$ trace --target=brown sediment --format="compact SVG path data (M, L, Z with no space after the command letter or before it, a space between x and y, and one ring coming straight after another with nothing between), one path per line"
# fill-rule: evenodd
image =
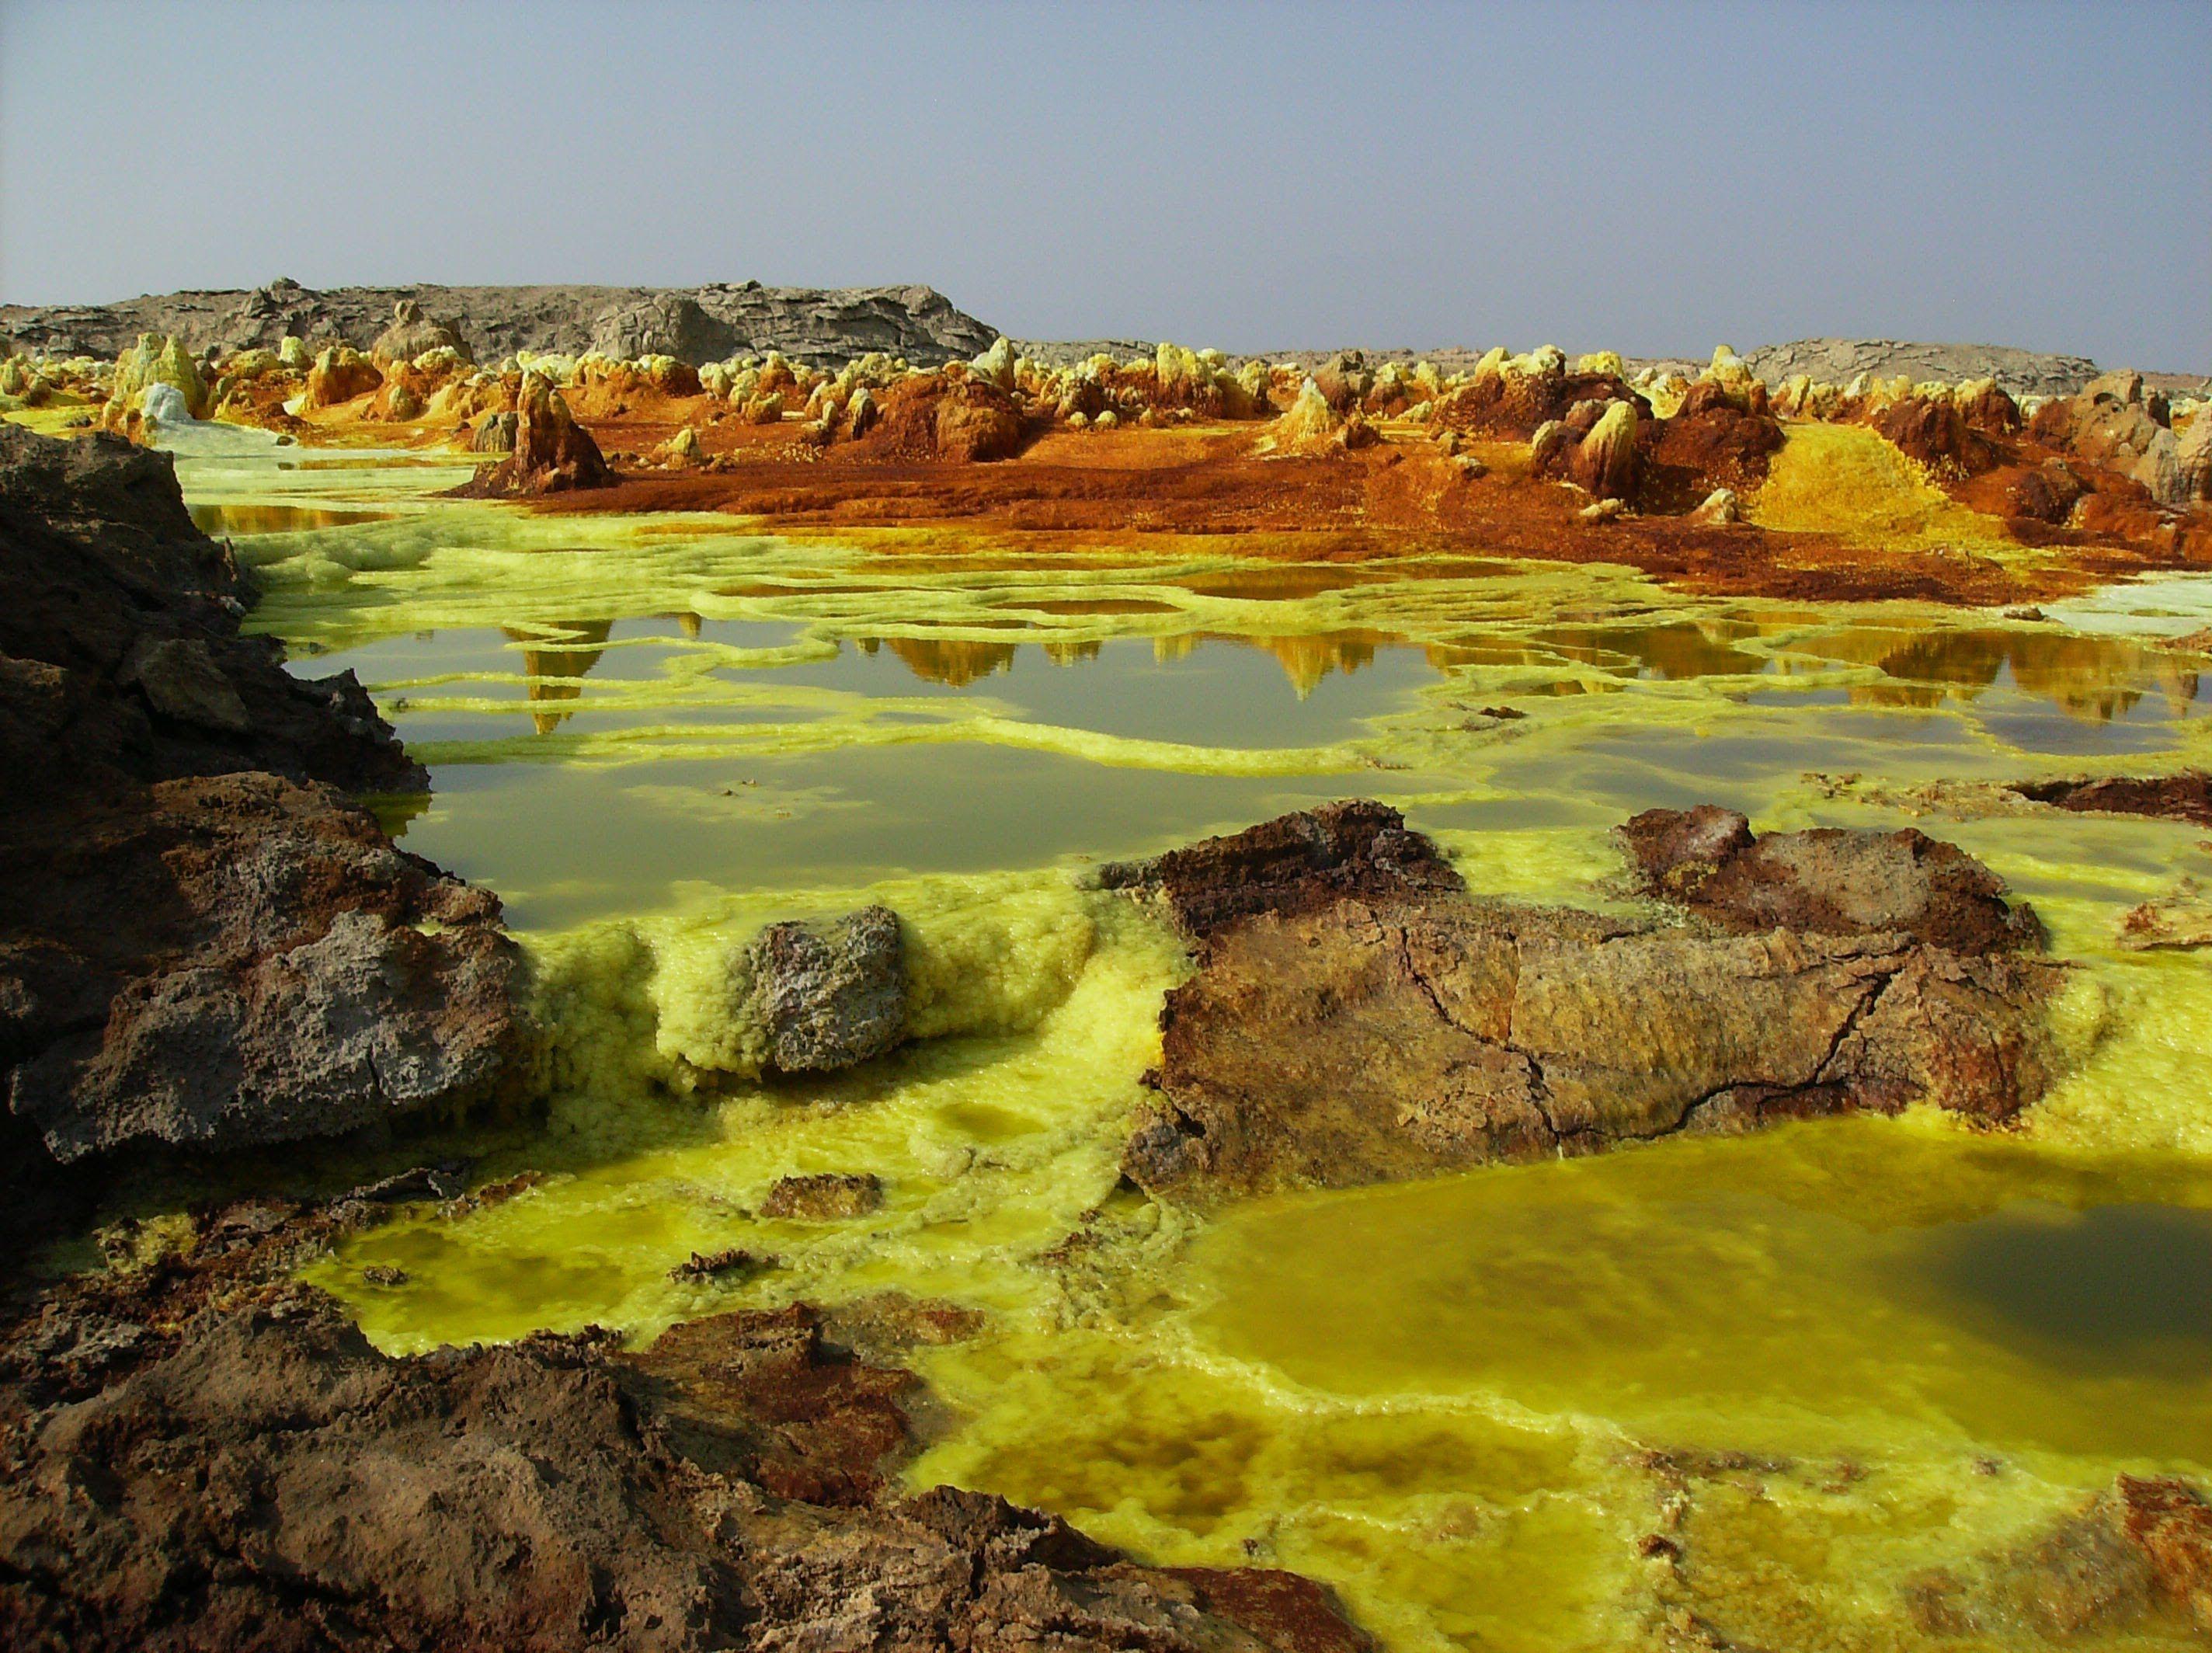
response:
M1992 606L2051 600L2143 571L2212 565L2212 525L2179 525L2118 491L2100 498L2087 527L2056 527L2021 516L2021 555L2002 560L1978 550L1853 545L1833 535L1695 523L1676 514L1632 514L1595 527L1578 518L1588 495L1529 476L1525 452L1501 444L1481 449L1489 474L1469 478L1433 442L1401 433L1368 450L1312 457L1255 455L1249 428L1108 431L1049 435L1007 463L974 465L868 457L846 443L816 451L795 445L788 424L733 441L727 423L702 431L708 453L728 456L726 467L684 473L623 471L613 488L541 503L550 512L719 512L777 532L860 531L884 551L933 548L934 528L1046 556L1120 550L1186 536L1269 560L1342 562L1443 556L1621 563L1689 592L1833 601L1905 599ZM1689 420L1647 421L1646 496L1669 507L1695 504L1711 486L1754 487L1768 456L1771 421L1711 411ZM1986 474L1958 490L1977 509L1992 477Z

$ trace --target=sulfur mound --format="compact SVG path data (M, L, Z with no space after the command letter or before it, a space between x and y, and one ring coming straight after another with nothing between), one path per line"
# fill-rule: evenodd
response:
M1351 802L1291 817L1107 875L1111 884L1157 895L1194 946L1196 972L1166 999L1154 1097L1124 1150L1124 1174L1150 1194L1189 1201L1296 1185L1348 1186L1489 1161L1591 1151L1679 1130L1735 1131L1779 1118L1929 1103L1984 1121L2007 1118L2041 1095L2053 1062L2040 1012L2063 971L2043 957L2033 915L2003 902L1988 872L1955 849L1911 834L1800 833L1753 838L1742 817L1717 811L1640 816L1629 832L1634 857L1689 924L1473 899L1429 844L1383 805Z

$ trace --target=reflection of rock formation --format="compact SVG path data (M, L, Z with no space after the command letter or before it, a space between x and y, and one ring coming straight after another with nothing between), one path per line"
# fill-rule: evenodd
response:
M999 672L1011 670L1018 646L955 639L894 638L879 640L919 678L955 688L965 686ZM878 640L863 640L863 648L872 653Z
M1680 622L1647 626L1553 629L1536 634L1538 640L1567 658L1614 672L1642 676L1650 672L1671 681L1717 675L1759 674L1766 667L1765 659L1735 647L1736 642L1759 634L1757 627L1737 621Z
M1925 632L1900 643L1895 631L1841 632L1820 640L1811 647L1823 656L1875 665L1899 682L1855 690L1852 698L1862 703L1929 707L1955 692L1969 698L1997 684L2008 668L2013 688L2051 702L2075 717L2099 722L2124 714L2154 684L2179 715L2197 696L2198 674L2172 659L2128 639L2060 632L1942 629Z
M1045 653L1055 665L1066 667L1099 659L1103 645L1098 641L1073 642L1048 642L1042 645Z
M688 640L696 641L701 635L702 623L701 616L696 612L684 611L673 615L683 635Z
M527 631L502 627L503 634L512 641L532 645L522 651L527 698L535 707L574 701L580 696L581 679L599 662L611 629L611 620L554 622L544 629ZM535 711L532 721L538 734L550 733L572 714L572 709ZM548 630L559 634L558 639L546 635Z
M1269 653L1280 663L1300 701L1308 697L1331 671L1340 671L1348 674L1372 663L1377 647L1404 641L1393 634L1363 630L1341 631L1282 637L1244 636L1224 638Z

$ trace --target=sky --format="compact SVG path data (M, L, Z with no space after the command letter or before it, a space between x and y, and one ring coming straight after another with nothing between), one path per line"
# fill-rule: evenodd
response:
M0 302L96 301L187 287L570 282L664 285L926 283L1016 337L1163 339L1228 349L1504 344L1680 355L1821 334L2006 343L2170 371L2212 371L2212 0L1702 3L1297 4L692 4L0 0Z

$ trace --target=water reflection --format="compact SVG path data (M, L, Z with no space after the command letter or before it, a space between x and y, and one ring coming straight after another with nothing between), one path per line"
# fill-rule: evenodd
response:
M2183 659L2124 637L2055 631L1988 629L1942 629L1906 634L1890 628L1846 628L1796 645L1805 653L1844 663L1873 665L1898 683L1863 686L1855 695L1864 704L1930 707L1955 694L1969 699L1990 688L2007 686L2050 702L2076 719L2103 722L2127 714L2153 688L2163 694L2172 715L2183 715L2199 696L2199 674Z
M194 525L211 538L239 537L331 528L392 520L394 514L368 509L326 507L263 503L199 503L189 507Z
M507 627L501 629L508 640L526 645L522 653L527 697L533 706L547 708L532 711L532 722L538 734L552 733L572 714L574 708L554 709L559 703L577 701L582 691L581 679L601 660L613 625L611 619L558 622L527 629Z

